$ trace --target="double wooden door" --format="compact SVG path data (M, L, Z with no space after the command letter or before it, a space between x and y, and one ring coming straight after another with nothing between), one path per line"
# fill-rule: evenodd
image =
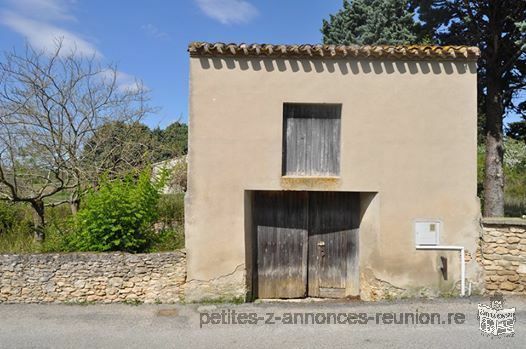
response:
M266 191L254 193L253 220L256 237L256 251L255 290L258 298L300 298L308 296L313 297L342 298L346 296L358 295L359 289L358 256L359 193L341 192L305 192L283 191Z

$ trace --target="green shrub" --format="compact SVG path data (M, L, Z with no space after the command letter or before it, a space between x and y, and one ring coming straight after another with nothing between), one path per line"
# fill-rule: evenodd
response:
M184 193L175 193L173 194L167 194L161 195L158 205L158 222L163 224L165 226L172 226L182 224L184 224Z
M0 201L0 234L4 234L11 230L12 227L16 221L17 217L16 218L17 213L14 205L4 201Z
M155 183L151 182L149 172L146 171L137 176L130 175L123 179L112 181L103 178L97 191L91 191L83 201L83 205L77 217L72 217L69 206L65 205L46 208L46 239L41 243L36 243L33 238L32 225L32 209L24 204L13 204L0 201L0 253L30 253L53 252L94 251L106 251L153 252L170 251L184 247L184 193L166 194L159 194L168 175L162 174Z
M51 252L61 252L68 249L64 242L66 235L70 233L71 229L71 213L68 206L50 207L46 208L46 222L45 233L46 239L41 243L34 242L33 227L33 210L26 204L19 203L15 204L0 202L0 220L2 228L0 228L0 253L28 253ZM9 215L5 214L9 211Z
M20 227L16 227L0 235L0 253L30 253L39 252L38 247L34 240L32 231L29 229L24 230Z
M125 178L112 181L103 178L98 189L89 193L84 200L84 206L78 213L76 219L76 231L69 242L70 249L81 251L116 251L139 252L145 251L152 240L152 233L153 224L158 217L157 206L160 195L160 189L164 185L165 178L161 178L152 184L150 171L144 171L137 177L129 175Z
M74 247L70 243L75 231L75 221L70 212L69 207L63 206L65 209L60 210L59 214L55 216L55 214L51 215L53 219L49 221L45 228L45 239L38 247L40 252L48 253L55 252L74 252ZM62 216L62 213L70 213L61 219L55 218Z
M33 210L26 204L22 203L13 203L4 201L0 201L0 235L8 232L12 230L31 230L33 224L32 219Z
M526 142L520 141L510 138L506 138L504 144L505 149L504 156L504 165L510 168L519 168L526 169Z
M0 201L0 253L10 253L31 252L34 250L34 246L32 228L32 213L30 208L26 205L19 203L15 204L8 202Z
M509 138L506 138L504 143L505 147L504 160L504 171L505 183L504 202L505 216L519 217L526 214L526 143ZM481 199L482 207L484 192L483 186L484 178L484 168L485 152L484 145L479 145L478 150L478 194Z
M185 245L184 228L182 225L176 226L178 227L164 229L156 233L154 237L151 245L148 251L151 252L158 252L171 251L179 249L184 248Z
M505 142L504 164L505 184L505 215L519 217L526 214L526 143L509 138L507 138Z
M177 193L173 194L167 194L161 195L157 208L159 216L156 225L156 234L154 235L152 244L149 250L152 252L170 251L185 247L184 246L184 193Z
M526 215L526 166L517 166L511 167L505 166L505 212L506 216L521 217L522 215Z

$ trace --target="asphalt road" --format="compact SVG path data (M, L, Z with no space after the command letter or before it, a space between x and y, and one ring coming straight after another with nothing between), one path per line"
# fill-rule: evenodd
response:
M225 304L213 305L68 305L0 305L0 348L351 348L355 347L366 348L526 348L526 298L506 298L505 308L516 307L515 335L511 337L483 336L478 328L477 303L489 303L489 299L475 298L461 299L451 299L386 302L373 303L355 302L344 303L338 302L286 302L234 305ZM442 324L392 324L383 322L417 319L426 322L426 316L434 316L434 321L438 322L437 316L427 313L439 313ZM448 325L448 313L460 313L452 316ZM404 315L406 319L399 317L401 312L414 315ZM257 322L257 324L241 324L237 322ZM281 323L295 320L296 324ZM383 313L394 313L393 318ZM224 324L212 324L223 320ZM324 320L332 324L323 324ZM334 324L335 320L343 323Z

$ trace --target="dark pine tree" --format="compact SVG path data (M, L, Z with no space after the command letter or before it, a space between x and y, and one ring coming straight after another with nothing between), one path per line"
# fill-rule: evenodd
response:
M342 8L335 14L330 16L329 20L323 20L322 28L323 40L324 44L342 44L349 45L353 44L364 45L372 45L387 44L394 45L414 43L417 38L415 31L416 27L413 17L414 14L407 0L344 0Z
M503 156L504 150L503 137L504 133L503 120L510 112L525 115L526 109L524 94L526 86L526 0L481 0L477 1L457 0L413 0L413 4L422 22L422 35L427 35L439 44L446 45L469 45L478 46L481 50L481 57L478 63L479 114L484 118L484 141L486 149L484 191L484 216L504 216L504 187Z

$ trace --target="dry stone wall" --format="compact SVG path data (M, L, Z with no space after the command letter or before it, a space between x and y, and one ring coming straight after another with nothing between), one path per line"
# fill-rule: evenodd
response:
M479 252L478 259L484 270L484 279L485 291L489 293L498 292L508 294L526 294L526 220L522 219L492 218L487 218L483 220L483 228Z
M230 298L241 298L245 295L244 269L240 268L227 277L214 280L190 280L186 285L186 253L182 250L172 252L147 254L103 253L29 254L8 254L0 255L0 303L81 303L85 302L108 303L122 302L173 303L182 301L186 297L188 302L210 297L217 292L216 288L221 289L221 294L228 294ZM526 295L526 219L484 219L477 259L483 270L482 283L484 292Z
M109 303L121 302L170 303L181 301L184 293L183 289L186 277L186 262L184 250L175 252L144 254L110 253L27 254L14 254L0 255L0 303L42 303L65 302L78 303L86 302Z

